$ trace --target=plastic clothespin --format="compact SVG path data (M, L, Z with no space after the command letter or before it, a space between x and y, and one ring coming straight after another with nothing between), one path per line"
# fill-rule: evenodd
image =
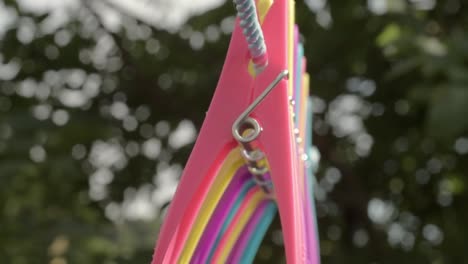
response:
M286 72L293 73L294 42L293 37L294 5L292 0L260 1L257 3L264 5L262 17L263 36L268 50L268 65L262 69L261 74L251 74L248 65L252 63L252 57L238 20L234 29L223 70L210 106L196 143L187 163L180 182L161 229L153 258L153 264L169 264L178 263L182 248L190 233L203 202L226 158L239 145L232 133L232 127L241 114L270 86L273 81ZM317 263L308 261L306 229L303 222L306 218L303 179L299 176L300 168L303 164L299 159L294 129L295 125L292 116L291 100L294 86L292 79L279 79L276 86L258 106L257 104L249 116L256 119L262 130L255 142L266 157L282 226L286 255L288 263Z

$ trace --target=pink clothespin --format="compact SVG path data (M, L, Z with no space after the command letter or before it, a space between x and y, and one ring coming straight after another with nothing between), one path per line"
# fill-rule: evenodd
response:
M288 78L289 70L293 69L290 62L291 42L291 0L276 0L269 9L262 24L263 35L268 52L268 57L260 55L248 47L244 31L247 25L241 25L238 20L234 30L221 76L201 130L161 229L153 258L153 264L168 264L179 263L178 257L189 234L202 204L227 154L240 145L248 153L260 150L267 161L273 187L271 194L276 201L280 217L288 263L308 263L305 237L304 218L303 183L298 174L300 164L295 140L291 101L292 92ZM256 66L257 74L250 73L248 65L253 62ZM245 134L245 129L250 129L251 133Z

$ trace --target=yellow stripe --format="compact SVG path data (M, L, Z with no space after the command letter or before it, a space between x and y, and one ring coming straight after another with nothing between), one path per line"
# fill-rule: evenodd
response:
M304 73L303 75L301 91L302 92L300 96L301 105L299 123L300 132L300 136L303 140L304 139L301 145L305 147L306 128L307 114L308 97L309 93L309 89L310 77L308 73Z
M260 23L262 24L265 18L273 3L273 0L258 0L257 3L257 7L259 19Z
M303 152L301 154L306 153L307 146L305 145L306 139L306 132L307 110L308 103L309 85L309 81L310 79L309 74L305 73L303 75L302 82L300 99L301 107L300 112L298 117L299 123L299 130L302 141L299 146L299 150ZM307 188L305 188L306 184L305 171L304 162L302 158L298 159L300 167L298 167L299 171L299 180L304 188L301 188L301 194L304 198L306 194L305 192Z
M240 167L244 165L244 162L241 157L239 148L236 148L230 152L223 165L216 177L215 181L210 188L210 191L204 201L194 225L181 254L178 263L185 264L190 261L203 232L207 225L209 220L232 178Z

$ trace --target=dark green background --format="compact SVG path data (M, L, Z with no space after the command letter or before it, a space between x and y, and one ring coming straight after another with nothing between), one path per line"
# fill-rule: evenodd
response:
M157 217L146 221L120 216L111 221L105 214L125 204L143 187L151 193L161 187L158 180L161 169L173 168L177 176L191 151L192 143L174 147L165 133L154 134L154 126L167 124L173 132L182 120L190 120L199 129L220 73L230 36L219 29L221 25L228 25L235 11L230 1L220 7L190 19L181 31L170 32L148 25L106 1L81 1L78 12L71 14L70 21L52 32L35 31L31 39L24 39L24 30L39 27L51 14L38 15L19 9L15 1L6 0L4 4L19 14L17 20L0 41L1 63L14 63L19 73L0 76L0 263L24 264L45 263L149 263L160 222L159 212L167 200L152 205ZM318 174L317 205L323 263L468 263L465 240L468 236L466 180L468 144L468 12L466 3L461 0L430 1L388 0L389 8L385 13L370 12L367 0L330 0L312 10L302 1L297 1L297 21L301 28L316 106L314 140L323 155ZM66 104L60 96L62 90L83 91L86 84L63 79L69 69L81 69L80 74L100 82L84 104L75 107ZM259 252L257 263L285 263L277 220ZM97 183L90 176L98 169L93 154L99 144L112 147L122 154L121 159L107 164L105 170L112 173ZM123 15L125 27L112 31L104 25L97 2ZM161 152L150 159L137 149L149 139L161 143ZM129 108L122 120L110 114L115 104ZM108 44L108 53L92 53L104 36ZM99 186L100 195L89 195ZM95 63L99 54L103 55L102 63Z

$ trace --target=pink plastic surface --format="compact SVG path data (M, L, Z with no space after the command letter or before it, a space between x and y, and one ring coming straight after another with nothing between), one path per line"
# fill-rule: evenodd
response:
M304 213L302 205L302 187L298 176L297 159L293 131L293 123L289 107L287 82L282 82L254 112L256 117L263 129L259 139L262 145L261 147L268 159L270 165L271 175L275 191L282 228L287 260L288 263L306 263L306 248L303 234L305 230L303 224ZM275 1L263 25L264 33L270 56L270 65L262 74L257 77L256 87L266 87L276 76L280 71L288 68L288 8L288 1ZM254 98L259 95L262 89L255 89Z
M235 120L246 108L277 76L280 72L288 68L288 0L276 0L267 15L262 27L269 53L269 65L255 80L248 72L249 58L247 44L237 23L234 31L227 56L219 82L196 143L184 171L180 183L161 229L153 258L153 264L165 263L170 264L177 263L177 258L187 237L202 203L225 157L236 145L231 133L231 127ZM259 139L261 147L268 159L279 210L285 244L287 263L306 263L306 242L303 235L304 231L303 221L304 215L301 185L297 173L297 158L294 140L293 127L289 105L287 81L283 80L265 100L257 107L252 116L258 120L263 129Z

